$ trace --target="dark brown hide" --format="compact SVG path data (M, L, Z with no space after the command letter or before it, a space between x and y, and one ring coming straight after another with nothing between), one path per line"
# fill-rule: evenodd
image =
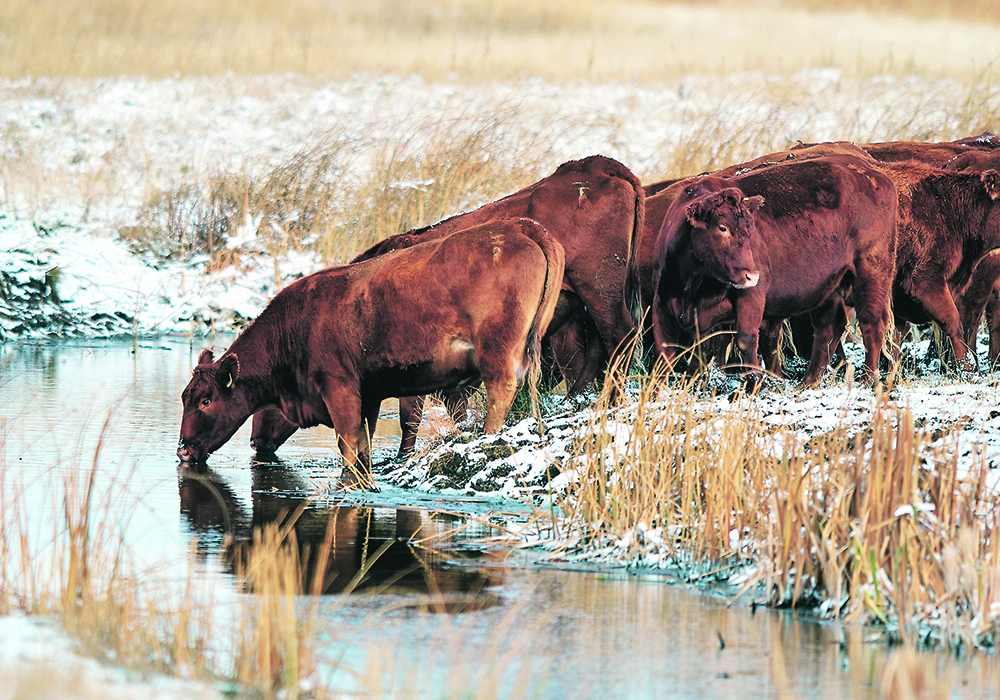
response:
M651 285L655 243L667 211L680 189L669 189L677 183L691 178L679 178L645 186L646 196L646 212L642 227L638 229L630 240L628 267L626 281L626 298L636 325L652 303L653 289ZM728 178L744 175L762 168L834 155L849 155L866 158L866 154L857 146L844 142L818 144L768 154L749 161L697 176L702 177L706 175Z
M297 281L278 294L219 360L204 352L182 397L183 409L178 455L182 461L198 462L223 445L252 413L274 406L300 428L324 424L335 428L346 469L360 462L363 471L369 467L369 434L374 430L381 401L387 397L424 394L481 380L487 391L486 432L500 429L522 375L537 363L539 341L554 312L564 265L563 249L535 222L525 219L498 220L361 263L329 268Z
M883 163L879 168L892 178L899 193L899 211L897 269L893 293L893 310L897 320L921 323L933 320L939 324L954 346L956 360L967 369L975 369L975 355L967 352L966 339L955 299L969 286L973 271L983 257L1000 246L1000 174L995 170L967 173L954 173L911 161L904 163Z
M880 162L902 162L914 160L938 167L945 167L952 161L966 154L1000 147L1000 139L988 131L978 135L953 141L931 143L912 141L899 141L856 144L849 142L833 142L826 144L801 144L792 150L806 149L827 145L850 145L861 149L871 157Z
M601 156L564 163L551 175L525 189L473 211L450 218L436 224L389 237L356 256L351 262L360 262L428 240L441 238L461 229L499 218L523 216L539 221L566 251L566 265L559 302L546 336L565 381L569 397L589 391L607 366L610 357L634 329L624 298L624 276L629 240L643 223L645 195L637 178L620 162ZM270 454L296 431L294 426L273 410L254 417L251 442L256 450ZM411 453L418 427L423 399L405 398L400 409L401 442L398 457ZM468 390L444 398L453 418L459 421Z
M562 296L548 336L558 335L568 324L573 339L585 338L600 344L599 352L571 351L557 359L566 378L568 394L573 395L589 390L614 354L635 328L624 302L624 289L629 240L643 222L645 197L639 180L621 163L601 155L561 164L551 175L524 189L473 211L450 218L433 225L388 238L357 256L353 262L369 259L406 244L408 239L423 241L439 238L473 225L500 218L524 216L539 222L565 249L566 261ZM572 342L556 342L557 350L574 347ZM593 323L597 333L586 333L587 323Z
M737 349L744 365L755 373L759 367L758 352L759 332L763 320L776 321L810 311L814 315L815 343L804 385L817 384L830 358L830 320L837 315L838 294L852 290L867 353L866 368L874 377L889 315L888 303L895 262L896 191L891 180L874 168L870 160L844 154L783 163L718 182L715 187L737 187L746 197L763 196L764 204L755 215L756 232L751 239L753 258L760 271L759 283L745 290L713 282L700 269L689 244L681 244L685 218L668 208L659 236L677 241L674 245L657 241L655 249L664 255L653 264L662 265L660 279L643 284L640 241L635 267L639 288L654 290L653 313L671 321L660 330L669 346L679 347L691 342L691 316L698 313L698 332L702 335L724 323L735 322ZM657 196L677 199L690 184L680 183L650 199L651 209Z

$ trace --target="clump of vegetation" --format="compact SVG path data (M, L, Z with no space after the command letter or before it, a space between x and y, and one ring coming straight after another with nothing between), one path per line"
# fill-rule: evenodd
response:
M208 269L243 265L262 254L274 259L276 269L292 253L307 253L327 264L341 264L387 236L432 223L490 201L539 179L549 165L547 151L533 139L515 140L511 133L516 111L503 109L465 119L441 119L423 123L409 137L388 139L373 143L327 137L260 175L244 172L214 175L204 184L188 183L167 192L156 191L147 198L138 215L138 224L122 228L118 234L135 248L165 260L207 258ZM361 158L371 158L368 177L359 179L353 167Z
M669 560L696 579L746 572L743 592L772 606L820 606L822 613L841 620L883 624L892 638L915 643L995 647L1000 629L1000 571L998 527L994 514L1000 506L1000 494L986 487L989 465L981 460L963 475L953 444L931 446L931 436L915 427L911 414L880 397L870 428L862 433L842 427L806 440L788 431L764 426L749 403L745 409L723 411L704 401L690 379L677 384L656 376L628 407L632 428L627 440L610 423L615 413L605 404L596 413L573 474L563 474L567 485L542 521L547 536L570 552L600 551L616 542L624 560L640 566Z

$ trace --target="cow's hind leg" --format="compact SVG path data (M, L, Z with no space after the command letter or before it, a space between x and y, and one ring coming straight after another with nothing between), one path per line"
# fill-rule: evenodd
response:
M414 452L417 434L422 420L422 412L426 397L422 396L399 397L399 422L401 430L401 439L399 449L397 453L397 459L401 459Z
M865 371L869 380L876 385L879 381L879 364L890 316L889 303L891 296L891 266L881 265L878 259L869 259L869 256L859 256L853 292L855 303L855 312L866 352L865 363ZM900 319L896 318L898 334ZM898 350L896 360L898 364Z
M818 386L830 362L831 356L831 346L840 338L846 326L846 310L842 299L838 293L809 314L814 328L811 355L806 373L801 382L800 386L804 388L812 388Z
M494 433L500 430L513 403L518 387L518 375L524 373L520 365L524 356L523 350L512 352L494 346L489 350L479 349L479 363L482 380L487 396L487 408L484 429L485 433Z

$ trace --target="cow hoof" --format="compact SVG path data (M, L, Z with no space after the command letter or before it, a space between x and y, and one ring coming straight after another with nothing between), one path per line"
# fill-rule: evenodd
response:
M379 488L375 483L370 475L359 473L356 469L345 468L342 473L338 484L341 490L348 491L360 491L376 493L380 492Z
M264 464L275 464L281 461L274 450L257 450L254 455L253 460L254 462Z

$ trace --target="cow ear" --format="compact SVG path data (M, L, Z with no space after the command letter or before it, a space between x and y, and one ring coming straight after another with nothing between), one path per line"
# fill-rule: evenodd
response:
M222 388L227 389L232 388L239 374L239 362L238 357L234 352L223 357L220 361L220 365L216 376L219 384Z
M709 213L703 202L697 201L688 205L686 209L686 219L695 228L707 229L709 224Z
M752 214L759 210L763 205L765 200L762 196L758 195L751 197L745 197L744 202L747 208L748 212Z
M213 351L209 348L205 348L199 356L197 364L201 365L204 364L211 364L214 360L214 355Z
M983 172L980 177L985 186L987 192L991 199L995 201L1000 197L1000 173L995 170L991 169Z

